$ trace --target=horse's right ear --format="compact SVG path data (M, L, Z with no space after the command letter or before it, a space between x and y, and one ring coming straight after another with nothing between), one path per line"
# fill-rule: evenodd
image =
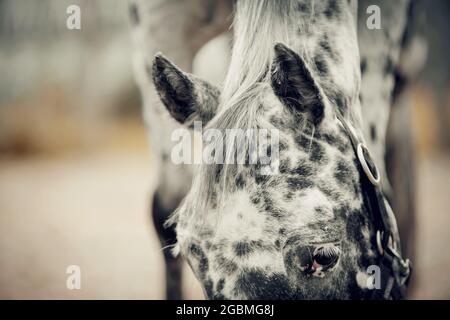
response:
M308 113L312 121L317 124L324 118L324 97L322 92L305 62L298 54L283 44L279 43L274 46L275 56L271 77L272 87L274 92L283 103L288 106L294 111Z
M154 84L161 100L173 118L183 124L190 124L194 121L201 121L205 124L211 120L215 114L218 106L220 91L215 87L191 74L186 73L182 71L161 54L157 54L154 59L151 71Z

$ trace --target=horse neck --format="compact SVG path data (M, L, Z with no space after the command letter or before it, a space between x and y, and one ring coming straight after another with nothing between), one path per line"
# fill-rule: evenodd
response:
M290 46L301 55L313 71L320 85L332 104L345 117L357 128L361 128L361 109L358 97L361 83L359 50L357 41L356 6L353 2L343 1L333 1L315 2L297 1L302 9L295 12L296 16L292 23L290 38Z
M260 1L241 1L237 3L234 25L235 38L230 66L225 82L222 95L223 101L233 101L233 97L238 97L262 79L266 82L270 81L269 71L274 57L274 45L279 42L286 44L296 51L309 66L331 103L339 108L341 113L350 118L356 127L360 127L361 113L358 97L360 86L360 69L359 52L356 33L356 3L345 1L320 1L292 0L280 1L262 0Z

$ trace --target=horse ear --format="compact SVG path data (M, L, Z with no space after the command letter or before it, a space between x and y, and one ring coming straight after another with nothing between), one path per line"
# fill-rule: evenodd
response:
M271 81L274 92L283 103L295 111L306 112L310 114L312 122L317 124L324 118L324 101L323 94L303 59L296 53L283 44L279 43L274 46L275 53L275 57L272 70Z
M152 68L151 73L156 90L161 100L173 118L183 124L191 123L194 121L201 121L206 124L213 118L218 107L220 91L215 87L191 74L186 73L182 71L160 53L155 56Z

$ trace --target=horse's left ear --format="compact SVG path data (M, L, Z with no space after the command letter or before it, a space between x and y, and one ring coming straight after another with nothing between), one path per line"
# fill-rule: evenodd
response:
M324 97L322 92L313 77L311 72L301 57L296 53L283 44L279 43L274 46L275 54L271 77L271 81L274 92L284 104L294 111L307 113L312 122L317 124L324 118Z
M191 74L186 73L182 71L161 54L157 54L154 59L151 73L155 87L159 95L161 100L173 118L183 124L189 124L195 121L202 121L205 125L215 114L218 106L220 91L215 87Z

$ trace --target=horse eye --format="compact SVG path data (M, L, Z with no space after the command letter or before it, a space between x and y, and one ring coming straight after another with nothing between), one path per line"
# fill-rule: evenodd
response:
M322 245L316 248L313 255L314 263L321 267L324 271L331 268L335 266L338 260L340 255L340 251L339 247L338 247L333 244L325 244L327 245Z

